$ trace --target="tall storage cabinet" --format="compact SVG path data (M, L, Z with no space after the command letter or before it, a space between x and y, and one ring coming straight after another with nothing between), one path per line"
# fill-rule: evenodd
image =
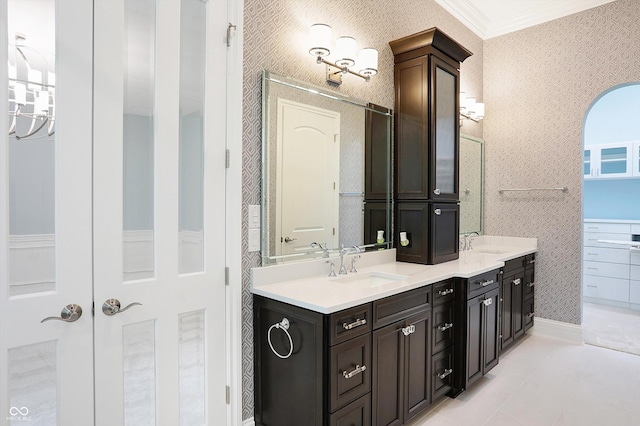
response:
M395 240L399 241L399 232L406 232L408 245L397 244L397 260L418 263L433 264L458 259L459 204L459 66L471 53L437 28L433 28L389 43L394 53L395 119L395 189L394 193L396 214Z

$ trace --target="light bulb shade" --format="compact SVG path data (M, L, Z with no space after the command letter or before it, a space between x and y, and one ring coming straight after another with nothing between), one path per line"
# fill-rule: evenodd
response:
M476 101L475 97L469 97L467 98L466 99L466 108L467 114L471 115L475 113L475 109Z
M485 112L485 107L484 103L476 103L475 106L475 114L478 119L480 119L484 118Z
M336 58L335 63L341 68L353 66L355 64L356 50L356 41L353 37L347 36L342 36L337 39L336 44Z
M373 48L365 48L360 51L358 60L359 72L364 75L371 76L376 75L378 71L378 51Z
M49 92L46 90L35 90L34 114L38 116L47 116L49 109Z
M331 36L332 31L330 26L325 24L313 24L310 29L310 46L309 53L314 56L326 56L330 54Z

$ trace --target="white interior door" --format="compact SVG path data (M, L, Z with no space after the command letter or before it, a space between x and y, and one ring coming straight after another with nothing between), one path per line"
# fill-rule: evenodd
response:
M225 294L225 196L225 149L226 1L95 0L94 200L94 258L96 425L217 425L226 423Z
M0 110L0 418L3 425L89 425L93 423L93 387L91 191L92 27L92 2L40 0L1 0L0 5ZM75 304L82 309L82 314L77 310L64 321L56 320L65 306ZM40 107L33 121L34 107Z
M276 246L276 254L290 254L299 251L308 251L311 243L318 242L324 247L336 248L338 239L339 178L340 132L340 113L311 106L283 99L278 99L277 115L278 125L277 143L278 161L276 180L277 193L276 206L277 211L276 234L282 240Z

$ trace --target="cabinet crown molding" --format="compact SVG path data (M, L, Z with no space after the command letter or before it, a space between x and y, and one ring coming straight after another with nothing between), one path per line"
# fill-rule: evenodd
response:
M390 42L388 42L395 56L423 48L433 47L449 56L459 62L463 62L467 58L473 54L453 39L436 27L428 29ZM424 52L416 52L416 56L422 56Z

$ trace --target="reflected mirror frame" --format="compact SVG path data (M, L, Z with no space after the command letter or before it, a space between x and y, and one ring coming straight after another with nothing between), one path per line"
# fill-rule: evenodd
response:
M268 125L270 121L269 110L270 93L269 86L274 83L311 94L350 105L388 117L386 154L388 159L387 163L386 178L387 189L386 194L386 201L387 209L385 231L385 243L381 249L393 247L392 213L393 209L392 200L392 164L391 157L393 138L393 111L381 112L379 108L370 107L368 103L360 99L341 94L266 70L262 74L262 123L261 134L262 140L261 177L261 261L262 266L297 260L306 260L323 257L322 253L317 249L291 255L274 256L269 249L270 218L269 205L270 188L269 163L274 160L269 158L269 139L270 135ZM338 250L333 247L330 251L330 257L339 256Z
M464 216L462 210L463 209L464 197L466 188L462 188L462 177L460 179L460 190L459 188L461 207L460 222L460 235L473 232L483 233L484 207L484 140L480 138L475 137L461 133L460 136L460 163L460 174L462 175L463 171L462 162L463 162L463 158L462 146L463 140L478 144L480 151L480 170L479 182L479 204L477 213L477 217L474 217L474 222L477 222L478 226L471 229L470 225L465 226L463 222Z

